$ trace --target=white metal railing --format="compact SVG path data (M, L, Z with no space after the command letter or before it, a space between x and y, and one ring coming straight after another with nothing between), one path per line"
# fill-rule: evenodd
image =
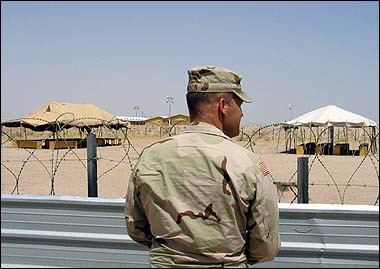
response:
M124 215L124 199L110 199L56 196L33 196L1 195L1 267L142 267L149 267L149 255L148 250L135 243L127 234ZM258 264L252 267L265 267L269 268L280 267L368 267L379 268L379 206L351 205L291 204L280 203L280 229L282 241L281 250L273 262Z

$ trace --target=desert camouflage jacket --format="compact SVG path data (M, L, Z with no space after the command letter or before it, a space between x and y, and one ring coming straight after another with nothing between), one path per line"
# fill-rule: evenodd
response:
M236 144L220 130L212 125L197 122L190 125L183 133L156 143L144 149L132 173L128 187L125 211L128 233L132 239L150 248L150 266L155 267L229 267L247 266L254 263L273 260L280 248L278 199L272 178L266 165L253 153Z

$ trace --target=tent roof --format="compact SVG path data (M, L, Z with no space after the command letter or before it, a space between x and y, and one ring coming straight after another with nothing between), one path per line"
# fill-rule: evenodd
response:
M116 118L116 117L104 110L92 104L75 104L63 103L52 101L45 105L35 112L20 119L2 122L2 125L8 127L19 127L20 125L35 131L55 131L63 128L80 127L87 128L96 127L104 125L108 127L117 129L124 126L127 126L127 122Z
M285 125L292 126L343 126L356 127L373 126L377 126L376 122L359 115L330 104L330 105L317 109L302 115L292 120L285 123Z

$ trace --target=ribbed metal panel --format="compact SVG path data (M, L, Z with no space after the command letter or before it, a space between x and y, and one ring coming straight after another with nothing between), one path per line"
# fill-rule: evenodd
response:
M124 216L124 199L110 199L52 196L28 196L2 195L1 202L1 267L149 267L149 254L147 250L136 243L127 235ZM379 208L374 206L338 205L279 204L280 210L280 227L282 242L280 253L273 262L259 264L252 267L280 268L289 267L348 268L368 267L379 268Z
M280 229L282 241L282 246L279 254L273 262L255 266L258 267L303 267L312 268L316 267L321 268L339 268L378 267L379 263L379 207L370 206L344 205L295 204L279 204L280 210Z
M2 248L1 261L2 267L17 265L21 267L32 265L36 266L65 267L148 267L148 252L128 237L126 229L124 216L123 199L108 199L52 196L45 197L35 196L8 196L2 195L1 206L1 238Z

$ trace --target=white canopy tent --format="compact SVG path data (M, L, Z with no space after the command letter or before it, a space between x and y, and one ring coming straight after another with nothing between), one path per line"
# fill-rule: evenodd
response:
M358 128L372 127L372 138L374 138L375 128L378 124L374 121L369 119L362 116L343 109L334 105L330 104L330 105L325 106L304 114L290 121L286 121L283 125L286 129L293 129L299 127L328 127L330 135L329 134L330 139L329 140L331 147L334 145L334 127ZM346 135L347 137L347 130Z
M328 126L337 126L360 127L364 127L377 126L376 122L354 113L348 111L331 104L330 105L320 108L304 114L292 120L286 122L285 125L292 126L303 126L307 127Z

